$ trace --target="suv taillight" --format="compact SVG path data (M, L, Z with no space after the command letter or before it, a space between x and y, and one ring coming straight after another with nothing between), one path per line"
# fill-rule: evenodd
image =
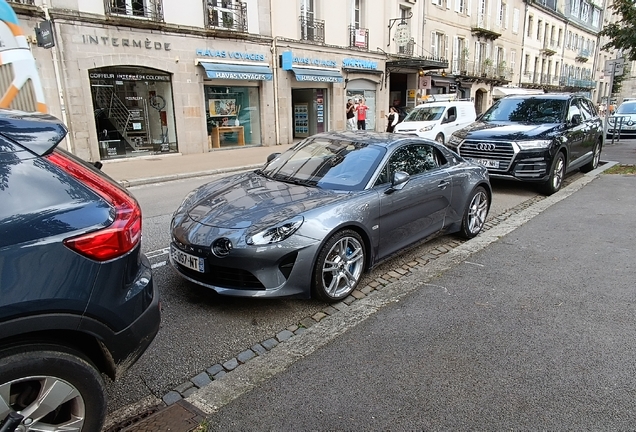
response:
M115 208L115 217L112 224L102 229L64 240L65 246L91 259L98 261L107 261L126 254L138 244L141 238L142 226L141 210L136 200L118 187L87 167L59 152L53 152L46 158L54 164L101 196Z

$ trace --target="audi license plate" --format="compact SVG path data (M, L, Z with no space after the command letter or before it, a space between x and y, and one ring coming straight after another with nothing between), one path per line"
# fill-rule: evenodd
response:
M173 245L171 245L171 255L174 261L183 266L188 268L202 273L205 272L204 259L195 256L184 252L178 249Z
M495 160L483 159L471 159L475 162L484 166L488 168L495 168L495 169L499 168L499 161Z

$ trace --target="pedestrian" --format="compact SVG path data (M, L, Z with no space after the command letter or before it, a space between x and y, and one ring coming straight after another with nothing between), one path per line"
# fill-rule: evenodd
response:
M357 126L356 123L356 117L355 106L353 103L352 99L347 100L346 111L346 122L347 122L346 126L347 130L355 130Z
M364 98L361 98L359 103L356 108L357 116L358 120L357 121L357 126L358 130L365 130L366 128L366 115L368 108L368 106L366 106Z
M392 133L399 120L399 115L397 109L394 107L390 107L389 113L387 116L387 125L386 132Z

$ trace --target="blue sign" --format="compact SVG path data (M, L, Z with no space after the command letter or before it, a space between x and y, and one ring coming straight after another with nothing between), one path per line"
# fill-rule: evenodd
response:
M197 56L213 58L220 59L231 59L243 61L254 61L265 62L265 54L236 51L216 50L205 48L207 49L196 49L196 54Z
M309 66L313 67L317 67L336 68L338 65L336 61L334 60L319 59L307 57L303 57L293 56L293 53L290 51L284 51L281 55L281 66L283 70L292 70L293 65Z
M362 69L377 70L378 68L378 63L374 61L367 60L361 59L348 58L343 60L343 67L350 68Z

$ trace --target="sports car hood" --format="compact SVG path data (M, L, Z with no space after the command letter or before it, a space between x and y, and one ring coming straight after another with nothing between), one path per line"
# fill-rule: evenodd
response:
M190 220L206 226L231 229L244 229L252 226L265 228L307 211L345 198L347 194L311 187L286 183L269 179L252 172L226 178L203 185L190 194L175 214L175 223L179 223L187 215Z
M454 135L463 140L464 139L486 140L491 139L513 141L529 140L549 138L563 126L559 123L536 124L532 123L496 122L488 122L478 121L454 133Z

